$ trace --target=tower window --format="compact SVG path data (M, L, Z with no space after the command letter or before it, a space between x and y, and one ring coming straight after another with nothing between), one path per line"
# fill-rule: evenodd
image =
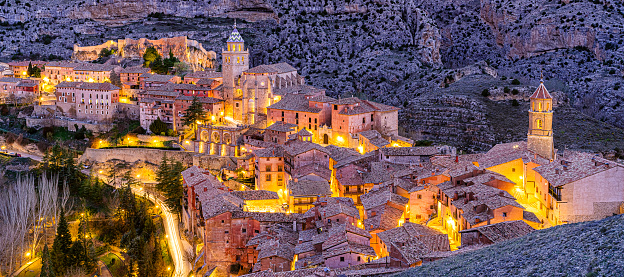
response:
M538 105L539 112L540 111L542 111L542 105L541 101Z
M543 123L541 119L537 119L536 122L536 128L538 129L542 129L543 127Z

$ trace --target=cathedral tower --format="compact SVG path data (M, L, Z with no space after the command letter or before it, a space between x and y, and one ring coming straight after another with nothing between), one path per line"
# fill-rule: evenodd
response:
M222 63L223 85L223 91L226 102L225 105L225 115L234 118L234 99L242 97L241 85L239 81L243 71L249 69L249 54L248 49L245 49L243 38L237 30L235 23L234 29L227 41L227 49L222 49Z
M553 160L555 154L553 136L553 130L552 126L553 114L552 97L545 87L541 79L540 84L534 93L530 97L529 121L528 140L527 145L529 150L537 154L546 159Z

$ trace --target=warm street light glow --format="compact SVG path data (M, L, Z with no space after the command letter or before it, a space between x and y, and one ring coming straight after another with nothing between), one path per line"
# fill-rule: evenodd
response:
M167 271L170 271L171 269L171 267L169 267L168 266Z
M213 120L214 122L216 118L213 114L211 117L212 122Z
M337 136L337 141L341 143L344 142L344 138L341 136Z
M28 252L26 252L25 256L28 257L30 257L31 254L29 250Z
M361 146L357 146L359 147L357 148L360 153L360 154L364 154L364 149L362 145L359 145Z
M190 144L190 142L191 141L187 140L186 139L185 144Z
M104 172L101 170L99 170L99 173L102 174Z
M139 178L140 178L140 174L137 174L136 177Z

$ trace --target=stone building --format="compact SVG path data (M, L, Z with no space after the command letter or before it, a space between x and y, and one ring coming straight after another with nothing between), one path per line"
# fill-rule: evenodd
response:
M474 245L488 245L501 242L526 235L536 230L524 221L518 220L516 221L507 221L489 225L482 226L466 230L460 231L461 235L461 244L462 248Z
M117 105L119 98L119 88L109 83L70 82L62 82L57 85L56 93L57 105L63 114L79 120L85 120L103 122L108 122L112 121L113 117L117 112Z
M29 64L33 67L38 67L39 69L43 69L43 68L48 62L44 61L40 61L36 60L37 61L13 61L8 63L9 67L9 69L13 72L13 76L11 77L21 78L26 77Z
M553 99L545 87L542 80L534 93L530 97L529 126L527 146L528 150L533 152L549 160L553 160L555 155L552 123L553 125Z
M122 82L124 90L131 89L139 89L140 83L139 77L146 73L150 73L150 69L142 67L132 67L130 68L125 68L121 69L119 73L121 82Z

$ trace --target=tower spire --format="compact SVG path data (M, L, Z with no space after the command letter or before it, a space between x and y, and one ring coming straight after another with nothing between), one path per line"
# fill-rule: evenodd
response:
M236 18L235 17L234 24L234 28L238 27L237 26L236 22Z
M543 71L543 67L540 72L540 83L544 84L542 83L544 83Z

